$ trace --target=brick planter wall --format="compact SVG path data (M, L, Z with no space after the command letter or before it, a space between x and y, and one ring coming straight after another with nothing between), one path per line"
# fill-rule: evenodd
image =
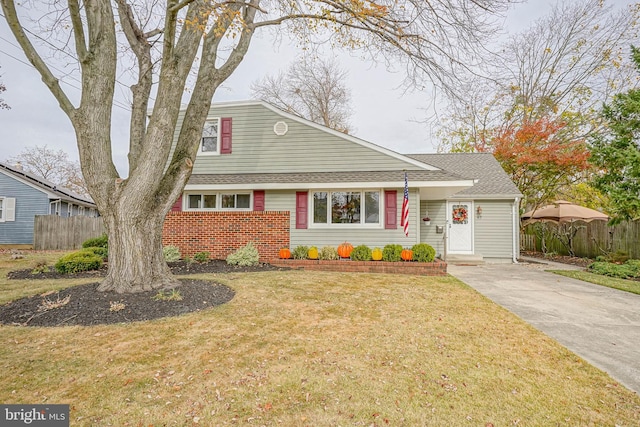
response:
M343 260L304 260L282 259L273 259L268 262L276 266L285 267L296 269L326 271L353 272L385 273L394 274L406 274L430 276L445 276L447 273L447 263L438 259L431 263L408 262L359 261Z
M172 245L177 246L180 250L182 255L191 257L198 252L208 251L212 259L224 259L236 250L251 241L258 250L262 262L276 258L280 248L289 246L290 239L289 234L290 216L289 212L271 211L250 211L228 212L220 211L216 212L170 212L165 219L163 230L163 246Z

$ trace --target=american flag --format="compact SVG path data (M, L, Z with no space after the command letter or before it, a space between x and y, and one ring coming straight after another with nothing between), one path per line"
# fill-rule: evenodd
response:
M401 220L401 224L403 227L404 233L408 238L409 230L409 200L408 179L406 171L405 174L405 179L404 194L402 207Z

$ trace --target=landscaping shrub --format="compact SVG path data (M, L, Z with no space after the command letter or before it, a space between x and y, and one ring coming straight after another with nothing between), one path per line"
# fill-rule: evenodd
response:
M629 260L623 264L617 264L609 262L602 262L598 261L589 265L588 269L593 273L611 277L627 279L640 277L640 260Z
M101 257L103 261L106 261L108 257L108 249L105 247L87 247L83 250L94 252L93 253Z
M203 263L208 261L210 257L210 253L206 251L202 251L195 254L193 257L194 260L200 263Z
M166 262L174 262L180 260L181 256L181 255L180 251L178 247L172 245L168 245L168 246L163 247L163 252L164 258Z
M231 265L244 266L253 266L259 264L259 253L251 241L244 246L240 248L226 258L226 262Z
M372 260L372 250L368 246L364 245L357 245L352 251L350 255L351 260L356 261L368 261Z
M413 260L419 262L432 262L435 258L436 251L431 245L424 243L415 244L412 248L413 256Z
M321 248L319 252L319 259L322 260L337 260L340 258L339 256L336 248L331 246L326 246Z
M310 247L302 245L297 247L292 251L291 252L292 258L297 260L306 259L308 254L309 248Z
M397 262L401 260L401 253L403 249L402 245L393 244L389 244L384 246L383 251L383 261L392 262Z
M104 234L98 237L89 239L83 242L82 245L83 248L95 247L108 248L108 238L106 234Z
M55 269L60 273L66 274L99 269L103 265L103 261L101 257L90 250L82 249L82 250L70 253L60 258L55 265Z
M626 262L630 259L628 253L622 250L617 250L616 252L608 254L606 257L606 261L613 263L621 264Z

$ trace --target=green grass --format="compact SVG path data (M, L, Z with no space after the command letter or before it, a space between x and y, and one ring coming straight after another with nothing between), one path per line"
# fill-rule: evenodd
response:
M637 426L640 422L640 397L526 323L452 277L437 278L393 275L289 271L191 276L223 282L237 291L234 299L221 307L173 318L130 324L88 327L32 328L0 325L0 403L69 403L72 426L191 426L260 425L271 426L478 426L608 425ZM6 272L15 265L0 255L0 300L5 301L65 284L28 280L15 284L6 279Z
M599 285L608 287L636 294L640 294L640 282L631 280L622 279L596 274L590 272L574 270L549 270L550 272Z

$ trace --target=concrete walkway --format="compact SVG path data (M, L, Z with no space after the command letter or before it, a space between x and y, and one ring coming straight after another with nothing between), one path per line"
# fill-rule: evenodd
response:
M636 393L640 393L640 295L633 294L569 278L544 271L550 269L570 269L574 267L545 261L545 264L535 263L507 264L487 264L475 266L448 265L449 273L551 337L593 365L603 370L616 380Z

